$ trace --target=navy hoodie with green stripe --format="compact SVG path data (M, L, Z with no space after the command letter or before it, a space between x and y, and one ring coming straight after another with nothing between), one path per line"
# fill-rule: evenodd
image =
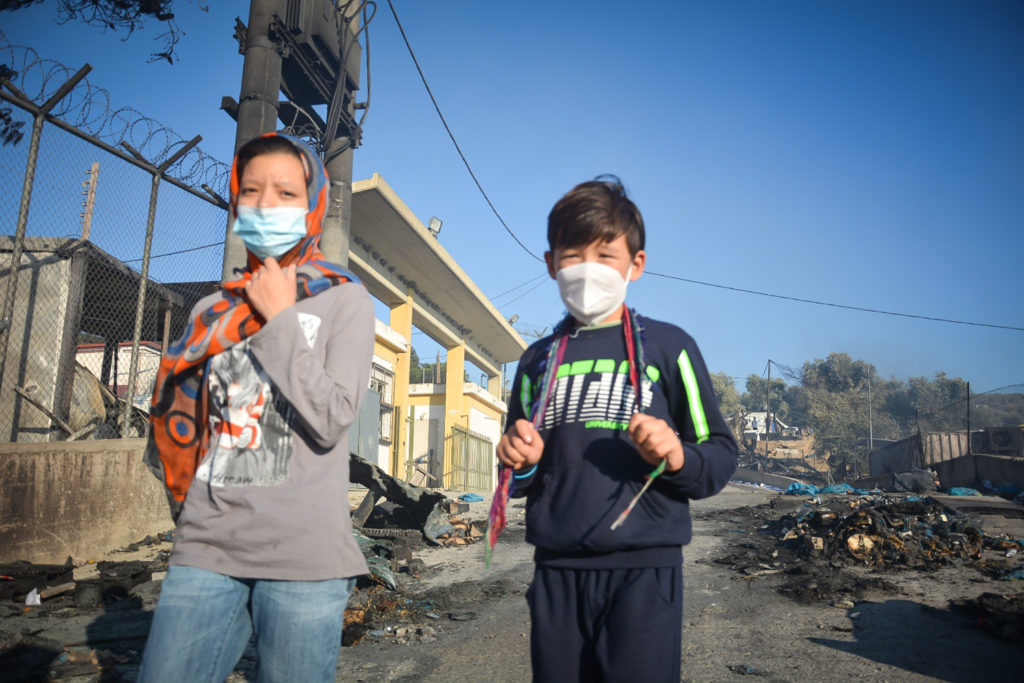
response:
M658 476L621 527L613 531L611 525L643 484L653 467L641 458L625 430L635 409L636 394L631 381L622 323L575 329L570 336L539 430L544 442L544 453L535 468L515 472L512 497L526 496L527 541L536 547L535 560L540 565L580 568L624 568L670 566L681 563L681 546L689 542L692 533L688 501L712 496L725 486L737 466L737 445L718 408L707 369L694 340L680 328L667 323L641 318L646 378L641 398L645 413L665 420L678 433L686 455L683 469ZM519 360L508 416L510 427L517 419L528 419L552 340L550 336L530 346Z

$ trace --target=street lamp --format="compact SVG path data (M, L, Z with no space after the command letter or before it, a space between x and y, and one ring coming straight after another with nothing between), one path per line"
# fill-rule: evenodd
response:
M428 223L428 231L437 239L443 223L442 220L435 216L431 217Z

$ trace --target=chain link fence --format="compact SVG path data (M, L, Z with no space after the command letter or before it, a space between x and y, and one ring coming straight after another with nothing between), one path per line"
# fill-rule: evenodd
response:
M216 288L221 275L225 235L229 166L200 152L198 138L186 141L168 128L130 108L112 109L108 92L90 85L83 69L76 72L56 62L39 58L31 49L10 45L0 32L0 172L14 190L0 197L0 441L39 441L136 437L147 434L149 402L161 351L180 334L193 303Z

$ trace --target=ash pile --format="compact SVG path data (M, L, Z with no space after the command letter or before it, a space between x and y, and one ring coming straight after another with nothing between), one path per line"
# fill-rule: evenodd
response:
M798 512L785 515L770 526L768 532L778 539L777 548L795 559L825 562L832 566L865 566L888 570L904 568L928 569L980 560L984 537L979 527L980 521L963 515L950 514L942 504L928 499L894 499L881 496L860 499L848 505L818 507L808 503ZM1005 546L1009 542L990 539Z
M954 606L983 614L993 634L1018 640L1024 633L1024 598L1019 581L1024 579L1024 533L1006 533L1006 529L1024 529L1024 508L1020 508L1014 527L992 523L993 531L986 532L987 515L959 512L941 497L894 494L835 494L796 497L781 495L768 504L724 515L736 537L728 553L714 561L737 571L739 581L771 577L779 592L803 603L826 603L852 609L854 601L901 592L897 580L904 572L933 573L947 569L967 571L971 583L990 583L999 590L995 598L962 601Z

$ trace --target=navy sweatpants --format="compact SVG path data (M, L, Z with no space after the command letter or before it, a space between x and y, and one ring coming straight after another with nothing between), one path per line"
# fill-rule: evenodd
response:
M571 569L537 566L526 596L531 614L531 660L534 682L549 682L679 681L681 672L681 642L683 607L682 567L630 569Z

